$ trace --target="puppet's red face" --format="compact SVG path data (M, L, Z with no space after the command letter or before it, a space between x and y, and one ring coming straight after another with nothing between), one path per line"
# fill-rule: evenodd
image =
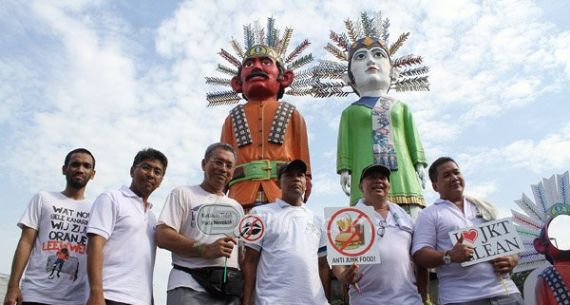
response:
M288 86L292 80L292 73L289 71L285 71L280 78L279 69L275 60L270 57L256 57L247 59L242 66L240 75L232 79L232 88L237 92L243 92L246 97L251 100L259 100L273 97L276 98L280 89Z
M274 60L268 57L258 57L256 58L251 58L245 61L243 65L240 77L243 92L247 98L278 96L277 95L280 85L278 80L279 70Z

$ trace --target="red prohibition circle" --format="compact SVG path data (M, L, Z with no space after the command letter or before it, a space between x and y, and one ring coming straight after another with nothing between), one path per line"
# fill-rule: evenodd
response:
M354 257L355 256L359 256L367 252L372 246L374 242L375 238L375 232L374 224L368 216L367 214L360 210L355 208L344 208L340 210L331 215L329 223L327 226L327 237L330 243L334 249L343 255L348 256ZM354 212L358 214L362 215L363 218L369 222L371 231L370 233L371 237L370 244L363 250L359 252L355 253L347 253L340 249L336 247L336 243L332 240L331 235L331 225L333 224L333 220L341 213L350 212L350 211Z
M255 215L247 215L241 219L239 225L239 232L241 237L246 240L250 242L254 242L258 240L262 237L264 233L265 227L264 223L260 217ZM247 238L251 236L251 234L247 235L247 237L244 233L243 235L241 234L242 230L242 225L244 224L244 220L248 219L252 218L256 219L252 222L251 226L252 225L258 222L261 224L261 233L259 233L257 238L248 239L250 238Z

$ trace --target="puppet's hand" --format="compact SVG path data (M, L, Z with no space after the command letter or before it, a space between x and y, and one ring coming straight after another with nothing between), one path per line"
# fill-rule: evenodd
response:
M345 170L340 173L340 183L342 188L344 192L347 196L350 196L351 180L351 176L349 172Z
M422 189L425 189L426 183L426 177L425 168L423 164L417 164L416 167L416 172L420 183L422 187Z

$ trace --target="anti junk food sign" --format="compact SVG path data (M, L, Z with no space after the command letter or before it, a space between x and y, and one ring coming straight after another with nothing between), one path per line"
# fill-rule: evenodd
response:
M509 218L499 220L487 222L477 226L463 228L449 233L452 242L454 245L461 236L463 236L463 243L474 246L474 254L470 260L461 264L463 266L469 266L478 263L491 260L498 257L515 254L524 251L524 245Z
M380 259L378 251L374 251L375 247L376 237L373 214L374 210L370 207L362 208L325 208L325 216L327 220L327 257L330 265L345 265L354 263L361 264L376 264L380 263Z

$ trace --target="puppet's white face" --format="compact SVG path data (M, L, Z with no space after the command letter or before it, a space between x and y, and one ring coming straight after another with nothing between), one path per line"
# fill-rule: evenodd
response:
M391 80L391 63L386 51L382 48L377 46L369 49L367 48L361 48L354 52L351 61L351 70L354 80L354 84L353 84L360 93L379 91L384 93L389 89Z

